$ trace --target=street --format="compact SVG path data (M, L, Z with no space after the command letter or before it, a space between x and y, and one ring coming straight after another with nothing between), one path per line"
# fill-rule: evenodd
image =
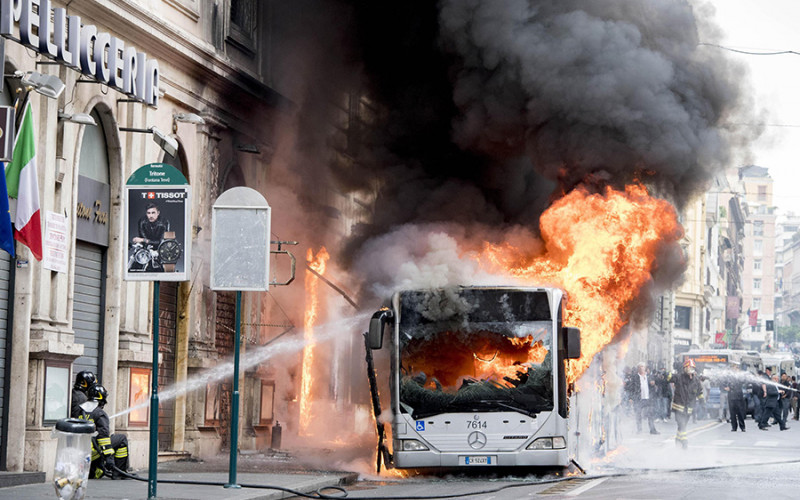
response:
M516 470L487 468L464 471L443 471L398 478L393 470L379 477L360 470L322 471L309 460L287 454L272 456L241 455L239 463L239 481L245 488L229 489L221 487L228 479L226 458L199 462L160 463L158 478L167 482L159 485L158 498L190 500L260 500L292 497L290 491L301 491L315 499L318 491L330 498L342 497L344 489L347 498L394 498L398 499L457 498L491 500L527 498L644 499L701 498L751 499L755 493L772 499L795 498L800 482L800 425L790 419L790 429L782 432L775 426L766 431L759 431L751 418L746 421L747 432L731 432L729 423L705 420L689 424L689 448L685 451L674 446L674 421L655 423L660 434L636 433L634 421L627 416L622 423L622 441L615 451L580 464L588 473L564 477L552 470ZM86 500L135 500L147 498L147 482L98 480L90 483ZM1 499L34 500L53 497L52 483L0 488ZM137 471L140 478L147 478L147 471Z
M710 419L689 424L689 450L676 449L674 441L675 422L656 423L660 435L627 433L618 449L604 458L583 465L588 475L565 478L540 474L496 477L489 471L479 476L454 475L442 477L424 476L384 482L362 481L348 489L348 498L394 497L399 498L443 498L450 497L492 499L545 497L552 498L626 498L649 499L692 498L752 498L754 493L768 498L795 498L800 484L800 425L790 419L790 429L782 432L775 425L766 431L759 430L752 419L747 419L747 432L731 432L730 424Z

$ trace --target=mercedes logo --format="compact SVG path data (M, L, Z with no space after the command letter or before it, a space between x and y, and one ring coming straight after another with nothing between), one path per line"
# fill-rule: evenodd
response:
M467 439L469 446L474 449L480 449L484 447L487 443L487 439L486 435L481 432L475 431L470 433Z

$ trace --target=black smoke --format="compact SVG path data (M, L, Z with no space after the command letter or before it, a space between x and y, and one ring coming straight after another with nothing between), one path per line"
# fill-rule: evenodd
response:
M316 66L315 93L327 87L341 92L341 75L347 75L346 85L369 97L373 109L369 125L356 130L358 147L348 151L356 162L327 170L339 190L349 191L379 189L369 223L358 227L345 255L353 255L368 240L405 224L478 224L497 228L523 226L536 232L540 213L556 198L581 184L592 189L623 186L636 179L644 182L680 207L731 161L733 149L745 139L724 126L746 96L742 89L743 71L719 52L700 45L694 6L685 0L419 0L395 1L345 0L337 2L311 2L305 10L312 19L329 17L325 32L338 28L339 56L329 50ZM320 99L307 101L319 109ZM308 127L319 126L317 118Z

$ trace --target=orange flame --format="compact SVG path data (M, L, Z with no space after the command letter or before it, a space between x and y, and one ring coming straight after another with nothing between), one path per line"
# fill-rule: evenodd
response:
M548 285L560 287L567 292L564 324L581 328L581 358L570 362L568 380L573 383L589 366L593 358L628 322L633 308L644 286L650 281L657 254L667 245L678 241L684 235L674 209L667 201L651 197L644 185L634 184L626 187L624 192L607 188L604 195L591 194L584 189L578 188L557 201L545 211L539 222L546 252L542 255L532 255L525 249L506 244L495 245L486 243L478 259L483 266L496 273L508 273L534 285Z
M407 346L402 355L403 360L410 374L421 372L431 375L425 382L424 388L435 389L438 382L445 389L458 389L465 376L483 380L492 380L509 387L514 384L507 379L515 380L526 371L525 364L542 364L548 351L539 340L534 342L532 336L520 338L511 338L495 336L471 336L467 342L456 333L447 332L430 339L422 339Z
M312 391L313 377L312 368L314 360L314 344L313 340L314 326L317 320L319 304L318 287L319 278L309 271L305 278L305 288L307 303L304 318L304 339L306 343L303 350L302 373L300 397L300 417L299 434L307 436L312 416L311 408L312 404ZM326 249L322 247L315 258L312 249L308 248L307 259L309 267L321 275L324 274L329 255Z

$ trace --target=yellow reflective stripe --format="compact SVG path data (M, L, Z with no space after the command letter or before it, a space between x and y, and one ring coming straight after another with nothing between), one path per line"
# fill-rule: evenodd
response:
M111 444L111 440L110 437L108 438L98 438L98 444L103 445L109 445Z
M115 452L115 456L119 458L123 458L128 456L128 451L127 447L121 447Z
M686 408L682 405L680 405L676 403L672 403L672 409L680 411L682 411Z
M93 451L91 457L92 462L100 457L100 454Z

